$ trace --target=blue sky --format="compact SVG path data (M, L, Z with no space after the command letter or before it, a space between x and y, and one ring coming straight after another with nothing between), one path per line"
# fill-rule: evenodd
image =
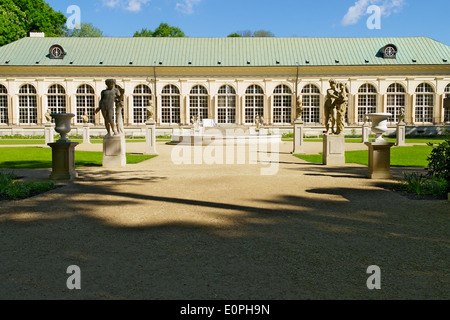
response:
M426 36L450 45L450 26L449 22L450 0L432 0L428 1L412 0L307 0L280 0L276 1L262 0L229 0L225 1L213 0L46 0L54 9L63 13L69 18L73 12L67 13L68 6L75 5L80 8L82 22L89 22L103 31L105 37L129 37L144 28L153 30L162 22L178 27L189 37L224 37L233 32L244 30L269 30L278 37L387 37ZM374 12L367 13L367 9L375 4L381 11L381 29L368 29L367 22Z

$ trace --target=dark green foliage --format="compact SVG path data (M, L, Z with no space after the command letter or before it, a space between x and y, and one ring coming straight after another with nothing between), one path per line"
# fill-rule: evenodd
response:
M0 200L16 200L23 199L34 196L38 194L43 193L56 188L54 182L50 181L39 182L29 181L17 181L17 176L13 173L0 173Z
M134 37L185 37L185 36L184 32L180 29L176 27L170 26L166 23L161 23L154 31L143 29L139 32L137 30L133 36Z
M404 176L405 181L399 185L399 189L415 195L417 199L421 199L427 196L431 196L435 198L444 199L447 194L448 184L446 180L442 178L434 177L430 177L420 173L414 172L409 174L405 173Z
M440 178L450 182L450 138L446 137L448 138L443 142L434 147L430 155L427 160L429 161L428 167L426 169L429 177L433 177Z
M44 32L47 37L56 37L63 36L66 30L65 24L67 19L61 12L55 12L47 3L42 0L2 0L0 3L0 46L10 43L24 37L30 32Z

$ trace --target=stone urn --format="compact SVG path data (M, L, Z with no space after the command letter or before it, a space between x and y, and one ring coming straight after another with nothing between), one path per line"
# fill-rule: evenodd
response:
M53 113L50 115L55 121L55 131L60 134L61 138L56 142L59 143L67 143L71 141L67 138L67 134L71 131L71 119L75 116L74 114L60 113Z
M375 142L386 142L382 136L388 130L387 123L388 118L392 116L392 114L390 113L373 113L367 115L372 122L372 124L371 131L376 134L376 139L372 141Z

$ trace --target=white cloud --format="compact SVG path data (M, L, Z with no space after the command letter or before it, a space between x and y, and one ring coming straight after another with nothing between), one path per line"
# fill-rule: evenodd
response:
M103 0L103 2L104 6L111 7L109 8L114 8L120 5L120 0Z
M141 8L142 4L145 4L149 2L151 0L127 0L127 5L125 9L129 11L136 12L137 12L141 11L142 7Z
M108 7L113 8L121 7L128 11L137 12L141 11L142 9L142 5L147 3L151 1L152 0L103 0L103 5Z
M201 0L181 0L181 2L178 2L176 5L176 10L177 10L185 14L190 14L194 13L194 11L193 7L201 2Z
M405 0L358 0L355 4L348 9L348 11L342 20L342 25L346 26L356 24L363 16L367 15L367 8L372 5L378 5L381 10L381 14L384 16L389 16L393 13L398 13L402 9L405 4Z

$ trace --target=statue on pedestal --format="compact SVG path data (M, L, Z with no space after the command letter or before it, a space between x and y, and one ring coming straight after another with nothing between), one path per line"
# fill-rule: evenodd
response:
M297 98L296 105L296 120L301 120L302 116L303 109L301 97L300 96Z
M347 110L348 96L345 84L336 82L334 79L329 80L330 85L330 89L327 90L327 94L324 108L325 113L326 129L326 134L335 134L340 135L344 134L345 119L345 115Z
M147 114L147 120L153 120L154 112L152 101L149 100L148 105L146 110Z
M104 118L106 130L107 130L108 136L122 134L123 132L123 119L122 115L124 91L121 89L116 88L116 81L113 79L109 79L105 81L107 88L101 92L101 99L98 107L95 111L97 114L100 110ZM116 117L117 125L114 121L114 115L116 111Z
M48 123L51 123L52 119L50 115L49 109L48 108L45 114L45 118Z
M401 124L405 124L404 120L405 118L405 108L401 108L400 111L399 115L398 116L398 124L403 125Z

